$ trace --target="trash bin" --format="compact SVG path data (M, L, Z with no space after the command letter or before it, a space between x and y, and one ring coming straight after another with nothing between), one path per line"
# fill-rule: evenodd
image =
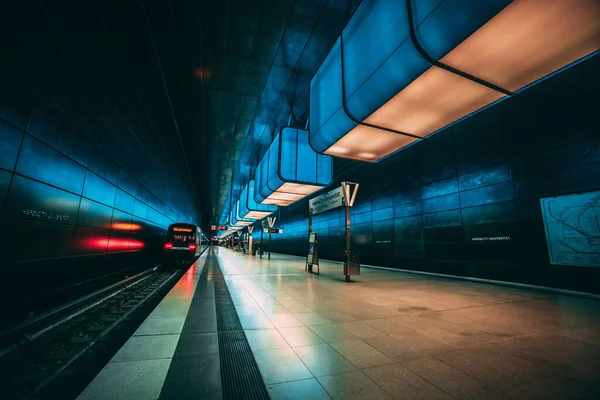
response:
M252 252L252 256L256 256L257 252L257 248L255 247L253 247Z

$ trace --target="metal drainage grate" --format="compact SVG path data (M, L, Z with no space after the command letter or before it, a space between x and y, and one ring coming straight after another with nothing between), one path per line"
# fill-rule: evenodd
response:
M223 399L270 399L261 375L242 327L217 260L215 257L212 265L216 307L218 336L223 394Z

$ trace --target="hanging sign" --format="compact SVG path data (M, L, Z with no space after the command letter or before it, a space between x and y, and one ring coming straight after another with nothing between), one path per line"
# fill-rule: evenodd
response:
M327 211L336 208L340 207L345 206L343 189L340 185L340 187L332 190L315 198L309 200L309 213L312 215Z
M268 229L263 229L263 233L281 234L283 233L283 231L282 229L274 228L266 228Z

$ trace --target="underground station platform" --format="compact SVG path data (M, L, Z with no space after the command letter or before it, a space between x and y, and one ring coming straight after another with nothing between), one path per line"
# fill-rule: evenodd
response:
M82 392L78 399L352 399L597 399L600 394L600 307L596 300L524 289L363 267L361 275L345 281L341 263L321 261L319 275L305 272L305 258L275 254L269 259L250 256L221 247L212 247L197 260L119 351Z

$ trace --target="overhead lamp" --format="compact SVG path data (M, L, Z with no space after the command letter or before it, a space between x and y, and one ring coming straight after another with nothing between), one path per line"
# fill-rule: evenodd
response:
M260 220L270 215L277 210L277 206L268 204L260 204L256 202L254 194L255 190L255 181L251 180L244 188L240 196L239 207L239 215L247 219Z
M488 0L446 0L428 1L406 0L363 1L311 81L310 118L310 142L318 152L338 157L371 162L376 162L393 153L489 106L515 95L545 78L597 53L600 48L600 0Z
M231 212L231 217L230 219L233 225L233 226L241 228L252 224L256 221L254 219L242 218L239 214L239 200L235 203L234 207Z
M333 164L331 156L317 153L311 146L309 142L309 131L286 127L276 136L257 168L256 172L254 198L257 204L287 206L331 184L333 180Z

